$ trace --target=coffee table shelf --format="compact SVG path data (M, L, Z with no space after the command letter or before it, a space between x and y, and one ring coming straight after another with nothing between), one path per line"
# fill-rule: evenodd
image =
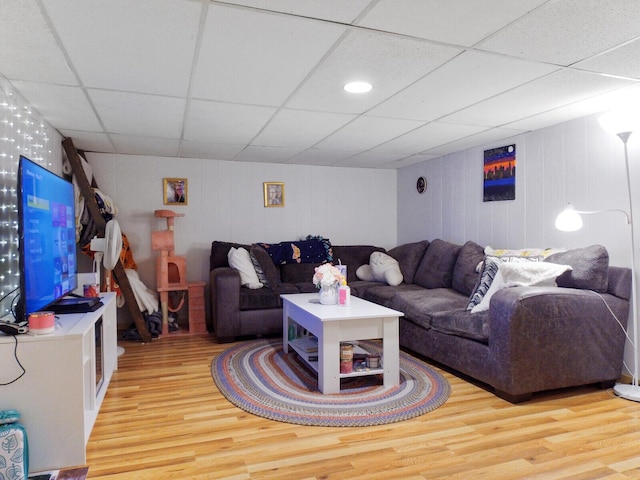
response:
M317 373L319 372L318 360L310 360L310 358L315 356L317 358L318 354L317 351L309 351L305 348L308 342L308 337L302 337L287 341L289 346L289 347L293 349L301 360L302 360ZM348 378L373 375L384 375L384 370L382 366L379 368L367 368L364 370L354 370L350 373L340 373L338 378ZM354 355L365 355L369 353L364 349L356 345L354 348Z
M364 300L357 297L352 297L350 306L320 305L317 294L283 294L283 350L286 354L290 348L318 374L318 388L322 393L331 394L340 392L340 379L343 378L382 374L384 387L391 387L399 384L399 342L398 319L403 313ZM383 364L379 368L340 374L340 342L355 342L369 339L381 339ZM309 338L288 340L289 325L294 325L296 332L304 329L318 339L318 352L311 352L301 342ZM318 361L310 360L310 355L317 356Z

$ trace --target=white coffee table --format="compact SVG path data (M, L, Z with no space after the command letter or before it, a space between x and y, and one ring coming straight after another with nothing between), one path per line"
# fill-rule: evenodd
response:
M281 295L283 302L283 352L288 353L290 347L318 373L318 384L320 392L327 394L340 392L340 379L347 377L382 374L385 388L399 384L399 333L398 320L404 313L351 296L351 306L327 305L320 305L317 292L308 294L289 294ZM340 342L356 341L366 339L382 339L383 345L382 368L340 374ZM300 339L288 340L288 334L290 321L317 337L317 352L311 352L304 348L303 342L308 339ZM317 356L317 361L309 360L310 356Z

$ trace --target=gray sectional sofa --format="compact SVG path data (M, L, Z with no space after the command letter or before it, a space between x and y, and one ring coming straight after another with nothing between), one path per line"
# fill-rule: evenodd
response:
M521 286L499 289L491 298L488 310L473 314L467 308L472 294L477 289L481 275L478 270L485 259L485 248L471 241L458 245L438 239L401 245L385 252L398 261L403 277L401 285L393 286L380 282L359 280L355 273L359 266L367 264L372 251L386 251L376 246L331 246L332 262L347 264L348 281L353 295L404 312L400 322L400 343L402 347L492 387L495 394L514 403L527 400L536 392L588 384L612 385L621 374L625 337L622 327L626 326L631 288L631 269L610 266L605 247L593 246L555 254L539 259L573 268L557 278L557 286ZM275 264L264 245L242 245L225 242L213 242L210 260L211 328L220 343L249 335L282 335L282 309L280 294L316 291L311 281L316 263L295 263ZM226 256L231 247L243 247L251 252L253 260L267 286L256 290L242 287L238 272L228 266Z

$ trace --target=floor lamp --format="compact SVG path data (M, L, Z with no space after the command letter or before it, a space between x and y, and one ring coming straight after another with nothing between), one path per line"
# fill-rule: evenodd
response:
M631 134L638 125L638 119L630 115L619 112L612 112L599 117L599 122L604 130L615 134L622 140L624 147L625 164L629 199L629 214L622 210L577 211L571 204L556 218L556 228L565 231L574 231L582 228L582 220L579 214L590 214L614 211L623 213L631 229L631 243L632 305L632 319L633 337L627 335L633 350L633 367L631 384L618 384L614 385L614 391L618 396L630 400L640 402L640 387L638 383L639 366L638 337L638 312L637 303L635 249L636 249L633 222L633 204L631 190L627 142Z

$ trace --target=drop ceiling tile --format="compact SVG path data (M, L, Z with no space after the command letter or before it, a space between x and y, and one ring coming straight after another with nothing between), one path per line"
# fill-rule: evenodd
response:
M361 116L315 146L322 149L345 151L361 151L368 150L374 147L423 125L423 122L419 122L410 120L396 120L374 117Z
M640 16L640 3L636 0L618 0L614 1L592 0L560 0L548 2L535 11L508 26L480 44L480 48L515 56L562 65L570 65L638 36L638 20Z
M353 22L360 14L373 0L350 0L346 2L343 0L323 0L320 2L316 0L226 0L225 3L243 6L248 6L254 8L281 12L293 15L321 19L349 24Z
M370 111L368 114L396 118L408 118L427 121L434 120L455 111L555 71L558 67L525 61L486 53L467 51Z
M345 30L343 26L307 19L210 4L197 67L195 71L192 94L196 98L260 105L280 106L331 47Z
M335 164L335 166L346 167L363 167L374 168L392 163L404 157L402 154L393 154L376 151L367 151L349 157Z
M202 5L200 2L167 0L111 0L106 2L101 0L42 0L45 8L56 25L58 33L84 86L91 87L166 95L183 96L187 94Z
M178 155L179 140L173 139L154 138L144 137L137 137L126 135L111 134L111 137L118 153L122 154L143 155L154 155L168 157L174 157Z
M253 145L288 147L300 146L307 148L320 141L356 117L351 115L282 109L278 112L259 135L252 141Z
M427 150L459 138L464 137L486 130L486 127L482 127L470 125L461 125L433 122L419 128L394 139L375 148L374 151L388 153L399 153L405 155L409 155Z
M51 83L70 85L78 85L77 81L56 41L55 37L35 1L15 0L3 0L0 17L0 67L4 76L10 79L18 79L28 81L41 81L45 79Z
M489 143L510 139L524 132L516 129L502 128L493 128L468 137L453 141L447 144L439 146L423 153L424 154L441 156L461 151L470 148Z
M480 2L475 0L389 0L380 0L357 24L380 30L464 46L471 46L482 39L547 1L547 0L487 0Z
M59 131L62 136L66 138L69 137L73 139L74 146L79 150L82 150L90 152L113 153L117 153L107 134L103 133L83 131L63 129Z
M234 161L259 162L272 163L284 163L288 160L305 149L302 147L286 146L284 147L262 146L251 145L247 147L234 158Z
M275 113L276 108L231 104L198 100L193 100L190 104L184 127L184 140L225 144L248 144L260 131Z
M411 156L405 157L394 162L389 166L397 169L435 159L441 155L431 154L417 154Z
M358 30L352 30L342 39L340 43L296 92L287 103L287 107L349 113L363 113L392 95L401 89L406 87L461 52L460 49L382 33ZM345 92L343 86L347 83L356 80L369 81L374 87L368 94L356 95Z
M507 124L535 115L598 95L614 89L630 85L630 81L579 71L565 69L504 93L442 118L441 121L462 124L493 126L499 126Z
M640 80L640 40L635 40L610 51L578 63L574 65L575 68L635 78Z
M84 92L80 87L64 86L31 82L13 81L13 85L44 118L56 129L84 130L97 132L103 130Z
M508 124L504 125L505 127L528 131L540 129L553 125L590 115L597 112L601 112L622 107L628 108L629 105L636 105L640 106L640 84L636 84L614 90L598 95L564 106L551 110Z
M223 144L200 142L188 141L182 140L179 154L181 157L196 158L202 158L220 160L231 160L239 154L245 147L245 145L233 144Z
M353 155L353 151L344 151L315 148L310 148L291 158L287 163L292 163L306 165L328 166L336 163L348 157Z
M101 90L89 90L88 93L107 131L111 133L117 133L127 135L176 139L180 138L183 117L185 106L185 100L176 98Z

